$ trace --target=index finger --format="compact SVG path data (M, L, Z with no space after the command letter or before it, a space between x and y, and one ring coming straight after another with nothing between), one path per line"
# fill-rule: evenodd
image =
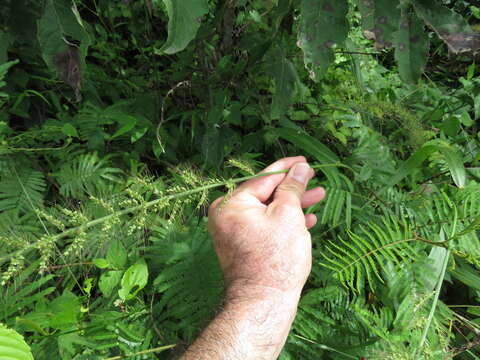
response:
M278 185L282 182L286 175L286 173L279 174L274 174L255 178L242 183L235 192L235 194L245 193L253 196L263 203L269 199ZM281 159L270 165L261 172L262 173L274 172L281 170L289 170L295 163L302 162L306 162L306 158L303 156L298 156L294 157L289 157Z

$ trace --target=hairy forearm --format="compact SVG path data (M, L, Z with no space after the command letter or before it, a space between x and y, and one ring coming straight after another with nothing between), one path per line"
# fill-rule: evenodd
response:
M226 301L223 309L211 323L202 333L181 358L181 360L200 360L204 359L215 360L247 360L251 359L262 360L268 360L277 358L285 342L296 313L300 291L285 292L275 289L257 287L252 289L247 287L232 287L227 293Z

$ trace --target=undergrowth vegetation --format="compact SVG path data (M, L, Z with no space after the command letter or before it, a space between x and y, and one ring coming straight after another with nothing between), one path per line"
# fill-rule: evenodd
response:
M480 9L465 1L417 0L317 0L7 0L0 3L0 267L0 358L17 359L175 359L215 314L223 299L222 275L206 229L206 210L210 201L280 157L304 154L318 170L313 185L326 187L327 199L307 211L317 214L319 222L312 231L314 264L281 359L480 359L480 137L480 81L474 58L480 47Z

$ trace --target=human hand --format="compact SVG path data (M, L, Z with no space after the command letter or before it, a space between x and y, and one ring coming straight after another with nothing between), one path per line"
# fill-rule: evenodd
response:
M288 175L284 173L254 178L242 184L223 205L220 197L209 208L209 228L225 278L227 287L226 299L222 310L183 355L182 360L197 359L243 359L248 360L277 358L286 340L296 313L301 290L311 269L311 239L308 230L317 222L314 214L304 215L302 209L320 201L326 195L322 187L305 192L306 185L314 174L304 157L283 158L268 167L263 172L273 172L290 168Z
M290 168L288 173L270 175L249 180L238 187L224 205L222 197L212 203L209 210L209 228L220 263L223 270L228 289L238 285L242 288L247 287L269 288L287 292L295 291L299 294L311 270L311 238L308 229L315 225L316 217L312 214L305 215L302 209L313 205L323 199L325 195L324 189L319 187L305 192L306 186L314 174L303 156L280 159L262 172L271 172Z

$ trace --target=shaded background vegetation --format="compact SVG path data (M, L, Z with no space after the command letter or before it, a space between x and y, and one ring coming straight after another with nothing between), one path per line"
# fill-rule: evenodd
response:
M341 1L275 0L201 1L11 0L0 3L0 272L0 322L22 335L36 359L175 358L215 314L222 297L222 277L205 227L207 202L235 186L232 179L252 175L282 156L303 154L320 167L315 185L327 187L327 200L308 211L318 214L319 223L313 230L314 266L282 359L478 359L480 338L480 245L477 228L480 224L479 145L480 86L475 59L480 9L474 2L392 1ZM1 340L18 336L0 329Z

